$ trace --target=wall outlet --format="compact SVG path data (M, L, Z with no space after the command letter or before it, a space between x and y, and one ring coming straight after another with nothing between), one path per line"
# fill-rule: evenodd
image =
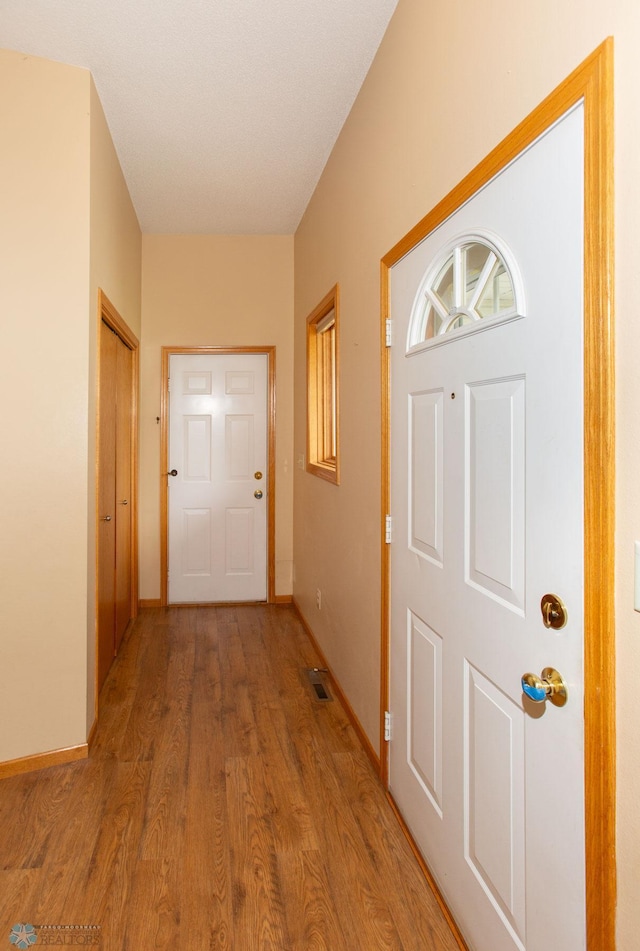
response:
M316 591L316 605L318 610L322 609L321 608L321 590L318 588Z

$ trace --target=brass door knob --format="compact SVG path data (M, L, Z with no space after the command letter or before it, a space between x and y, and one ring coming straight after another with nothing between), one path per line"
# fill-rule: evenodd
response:
M254 497L257 499L261 499L263 496L263 492L259 489L254 492Z
M565 705L568 696L566 684L558 671L553 668L548 667L543 669L540 678L531 673L524 674L521 679L522 692L535 703L543 703L547 700L560 707Z
M263 476L263 473L260 471L256 471L254 474L254 478L257 480L261 480Z
M174 468L167 473L167 475L172 476L174 477L178 475L178 470Z

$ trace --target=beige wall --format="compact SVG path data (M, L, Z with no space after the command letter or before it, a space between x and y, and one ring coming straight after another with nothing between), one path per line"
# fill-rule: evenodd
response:
M160 428L155 419L160 415L162 346L222 346L276 345L276 595L291 594L292 526L292 462L293 236L143 236L143 298L140 429L141 438L140 525L140 597L147 600L160 597Z
M3 196L0 218L0 312L2 323L4 364L0 379L6 452L0 471L0 521L3 543L0 553L0 668L3 677L0 692L0 762L84 743L93 718L94 574L95 351L97 286L101 285L138 332L140 323L140 234L89 72L13 52L0 50L0 178Z
M640 467L640 349L634 303L639 243L640 198L637 156L640 152L637 91L640 87L640 7L635 0L612 0L607 5L590 0L546 0L526 5L497 0L487 3L424 4L423 0L401 0L379 52L296 235L295 342L295 454L305 452L305 317L335 282L341 285L341 426L342 486L334 487L295 469L294 594L372 742L377 746L379 707L379 508L380 502L379 259L610 33L615 36L617 221L618 551L617 595L619 775L619 951L636 949L640 912L636 894L640 875L640 746L635 697L636 672L640 664L640 617L632 608L633 539L640 538L640 505L635 494ZM322 611L315 609L315 588L322 588Z
M142 238L136 214L134 210L95 85L91 79L91 179L90 183L91 241L91 293L90 306L95 314L97 303L97 289L101 287L135 335L140 339L141 331L141 272Z
M87 72L10 52L0 52L0 179L3 197L0 218L0 315L3 339L3 367L0 377L5 452L0 470L0 523L3 543L0 549L0 669L3 675L0 690L0 761L82 743L86 740L87 540L88 389L89 205L89 76Z

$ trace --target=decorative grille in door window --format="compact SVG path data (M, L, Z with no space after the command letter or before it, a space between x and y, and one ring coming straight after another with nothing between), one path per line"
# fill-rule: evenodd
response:
M508 248L495 236L482 233L461 235L440 250L428 268L417 293L409 326L408 351L438 342L450 334L458 335L486 328L486 321L493 323L524 316L524 296L517 266Z

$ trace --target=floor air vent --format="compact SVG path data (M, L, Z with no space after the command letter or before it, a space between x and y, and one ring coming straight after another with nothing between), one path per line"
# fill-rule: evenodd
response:
M305 669L305 674L308 679L314 699L321 702L328 702L333 700L324 681L324 675L329 672L325 669L315 668Z

